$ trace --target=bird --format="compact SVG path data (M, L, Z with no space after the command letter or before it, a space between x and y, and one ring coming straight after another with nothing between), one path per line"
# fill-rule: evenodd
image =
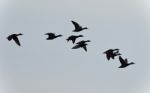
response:
M78 24L77 22L73 21L71 21L75 28L73 31L74 32L79 32L85 29L89 29L87 27L83 27Z
M77 35L79 36L72 35L70 36L66 39L68 42L71 40L73 44L74 44L77 38L82 37L84 36L82 35Z
M116 55L117 56L122 54L119 53L119 49L109 49L106 51L102 53L106 54L107 61L108 60L110 60L110 58L114 59Z
M124 68L130 65L134 64L136 63L132 62L128 63L127 57L126 59L124 59L120 56L119 55L119 60L121 64L121 66L117 68Z
M19 41L18 36L24 35L21 33L18 34L12 34L7 37L7 38L9 41L14 40L17 45L20 46L21 46L20 42Z
M83 48L87 53L87 47L85 47L89 44L83 43L79 43L81 44L77 44L73 47L71 48L74 49Z
M76 43L77 44L86 44L88 42L92 42L89 40L83 40Z
M58 37L59 37L63 36L61 34L57 35L54 34L56 33L47 33L44 35L48 35L49 36L45 39L50 40L52 40Z

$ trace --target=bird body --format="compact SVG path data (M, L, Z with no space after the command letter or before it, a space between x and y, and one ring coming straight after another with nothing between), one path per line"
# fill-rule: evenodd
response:
M121 64L122 65L118 68L124 68L130 65L135 64L134 62L130 62L129 64L127 59L128 58L124 59L120 56L119 55L119 60Z
M44 35L48 35L48 36L47 40L52 40L58 37L61 37L63 35L55 35L55 33L47 33Z
M85 29L89 29L87 27L83 27L78 24L77 22L73 21L71 21L75 28L73 31L74 32L79 32Z
M12 34L7 37L7 38L9 41L14 40L17 45L20 46L21 46L20 42L18 38L18 36L22 35L24 34L21 33L17 34Z
M79 36L72 35L70 36L66 39L68 42L71 40L73 44L74 44L77 38L82 37L84 36L82 35L77 35Z

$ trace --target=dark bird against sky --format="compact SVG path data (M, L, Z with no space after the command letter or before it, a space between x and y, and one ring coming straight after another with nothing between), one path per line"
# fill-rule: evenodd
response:
M18 36L22 35L24 34L21 33L17 34L12 34L7 37L7 38L9 41L14 40L17 45L20 46L21 46L20 42L18 38Z
M74 32L79 32L85 29L89 29L86 27L84 27L80 26L77 22L73 21L71 21L73 24L75 28L73 31Z
M61 34L57 35L54 34L56 33L47 33L44 35L48 35L47 40L52 40L58 37L59 37L63 36Z
M122 65L118 68L124 68L130 65L135 64L134 62L130 62L129 64L127 59L128 58L124 59L120 56L119 55L119 60L121 64Z

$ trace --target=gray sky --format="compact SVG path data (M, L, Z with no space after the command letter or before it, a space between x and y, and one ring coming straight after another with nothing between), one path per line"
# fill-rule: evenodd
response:
M150 12L149 8L150 2L147 0L76 0L0 0L0 52L0 93L148 93L150 92L149 85L150 87L149 58L150 48L149 40L150 30L149 26L150 22ZM123 58L128 58L128 60L137 63L124 69L119 69L120 64L117 58L108 62L102 53L109 48L119 48ZM70 48L74 45L67 43L65 39L71 34L83 34L85 37L78 39L78 41L90 39L92 42L88 46L88 51L86 54L83 49L73 50ZM13 42L7 42L6 37L13 33L21 33L25 34L19 37L22 45L23 46L19 47ZM79 33L73 33L72 31L74 28L70 21L72 20L77 21L82 25L88 27L89 29ZM48 32L52 32L65 35L63 37L50 41L45 41L46 37L44 34Z

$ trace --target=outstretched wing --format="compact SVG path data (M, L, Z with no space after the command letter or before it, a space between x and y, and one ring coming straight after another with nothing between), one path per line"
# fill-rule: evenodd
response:
M124 59L120 56L119 55L119 60L122 66L123 64L123 66L126 65L126 63Z
M76 46L72 47L72 49L77 49L81 47L78 45L74 45Z
M18 37L13 37L13 39L17 45L21 46L20 42L19 41Z
M72 43L74 44L76 39L72 39Z
M106 54L107 61L108 60L110 60L110 55Z
M87 53L87 47L85 46L83 46L83 48Z
M55 33L47 33L44 35L55 36Z
M128 63L127 57L125 60L126 64Z
M80 26L77 22L73 21L71 21L75 27L75 29L81 28L80 27Z

